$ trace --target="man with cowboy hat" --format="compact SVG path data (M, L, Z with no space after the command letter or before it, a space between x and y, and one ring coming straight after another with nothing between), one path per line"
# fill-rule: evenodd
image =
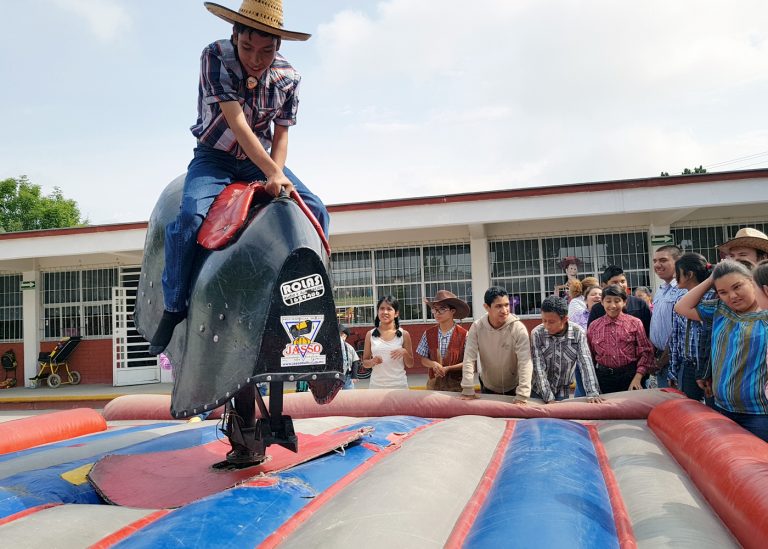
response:
M466 318L471 314L468 304L449 291L440 289L432 300L424 299L438 324L425 331L416 350L417 354L421 357L421 364L428 369L428 376L427 389L461 392L462 366L467 330L456 323L456 319Z
M178 218L166 227L165 244L165 265L162 279L165 311L151 342L150 354L160 354L169 343L175 327L186 317L188 292L197 248L196 235L217 194L234 181L266 181L265 188L272 196L278 196L283 188L289 193L295 188L327 234L329 218L325 205L285 166L289 127L296 123L300 76L285 58L278 53L282 40L307 40L311 35L283 29L282 0L244 0L238 12L208 1L204 5L210 12L234 25L231 37L211 43L202 52L199 85L197 122L190 128L198 143L186 175Z
M179 214L175 220L165 227L165 265L162 279L164 298L164 313L150 344L150 354L160 354L171 340L174 329L186 316L188 295L197 248L197 233L215 198L226 186L235 181L266 181L265 190L276 198L283 189L289 193L295 189L328 235L328 213L322 202L285 166L289 127L295 124L299 100L300 75L278 51L282 40L307 40L311 35L283 29L282 0L244 0L237 12L209 1L204 4L210 12L233 25L231 37L210 44L203 49L199 82L197 122L190 129L198 141L185 178ZM250 384L233 398L234 404L228 407L224 431L233 446L225 461L215 467L245 467L264 461L264 446L257 433L255 403L255 388Z
M737 260L745 260L750 262L755 265L768 257L768 236L755 228L746 227L739 230L736 234L734 238L719 246L718 247L719 251L724 254L727 258Z

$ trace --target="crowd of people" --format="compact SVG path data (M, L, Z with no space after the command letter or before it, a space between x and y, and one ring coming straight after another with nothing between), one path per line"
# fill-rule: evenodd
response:
M413 354L409 332L400 327L398 299L384 295L377 303L375 328L366 334L361 366L371 370L370 388L408 388L406 370L418 362L428 370L427 389L459 392L462 399L476 399L475 377L477 373L481 393L513 396L515 404L524 405L533 397L550 404L576 396L598 405L604 400L600 394L659 387L675 387L691 399L700 400L768 442L768 235L748 227L718 248L725 259L713 267L700 253L684 253L675 245L662 246L653 253L653 270L662 282L653 294L649 288L638 288L633 296L621 266L608 266L599 277L572 278L567 281L567 298L560 295L560 289L541 303L541 323L529 333L524 323L510 309L510 298L505 289L494 285L486 291L482 302L486 313L465 329L457 321L470 315L469 305L445 289L425 301L437 323L424 332Z

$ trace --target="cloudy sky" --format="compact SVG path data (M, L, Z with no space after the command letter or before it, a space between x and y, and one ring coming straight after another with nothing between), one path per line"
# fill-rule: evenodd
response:
M281 51L303 75L298 125L291 129L288 166L328 204L417 196L654 176L702 164L711 171L768 167L768 4L763 0L646 0L642 2L599 0L284 0L287 29L313 33L309 42L285 42ZM195 143L188 129L195 121L199 55L204 45L230 34L230 25L210 14L197 0L32 0L4 3L0 20L0 179L25 174L48 193L58 185L66 197L75 199L92 224L147 220L162 187L185 170ZM236 10L240 0L221 0Z

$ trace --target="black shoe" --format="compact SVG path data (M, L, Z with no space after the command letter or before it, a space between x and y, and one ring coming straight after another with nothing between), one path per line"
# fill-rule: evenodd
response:
M266 460L265 450L263 441L256 438L257 428L253 427L247 428L242 427L242 421L236 414L230 413L224 420L225 425L221 430L228 437L232 450L226 454L226 460L213 465L214 469L224 470L239 469L258 465Z
M156 331L150 343L148 353L155 356L162 353L168 345L173 335L174 330L177 325L184 320L186 316L186 312L177 313L165 310Z
M267 457L254 452L250 452L243 448L234 449L227 453L225 460L213 464L212 468L216 470L237 470L260 465L266 461Z

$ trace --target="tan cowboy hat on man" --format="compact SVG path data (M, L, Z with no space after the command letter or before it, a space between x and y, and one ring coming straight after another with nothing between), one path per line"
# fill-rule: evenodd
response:
M729 258L738 260L743 259L755 264L768 256L768 236L755 228L746 227L739 230L733 238L717 248Z
M212 2L204 2L205 7L213 14L232 24L240 23L254 29L279 36L284 40L305 41L312 35L306 33L291 31L283 29L283 17L282 0L243 0L238 12Z

